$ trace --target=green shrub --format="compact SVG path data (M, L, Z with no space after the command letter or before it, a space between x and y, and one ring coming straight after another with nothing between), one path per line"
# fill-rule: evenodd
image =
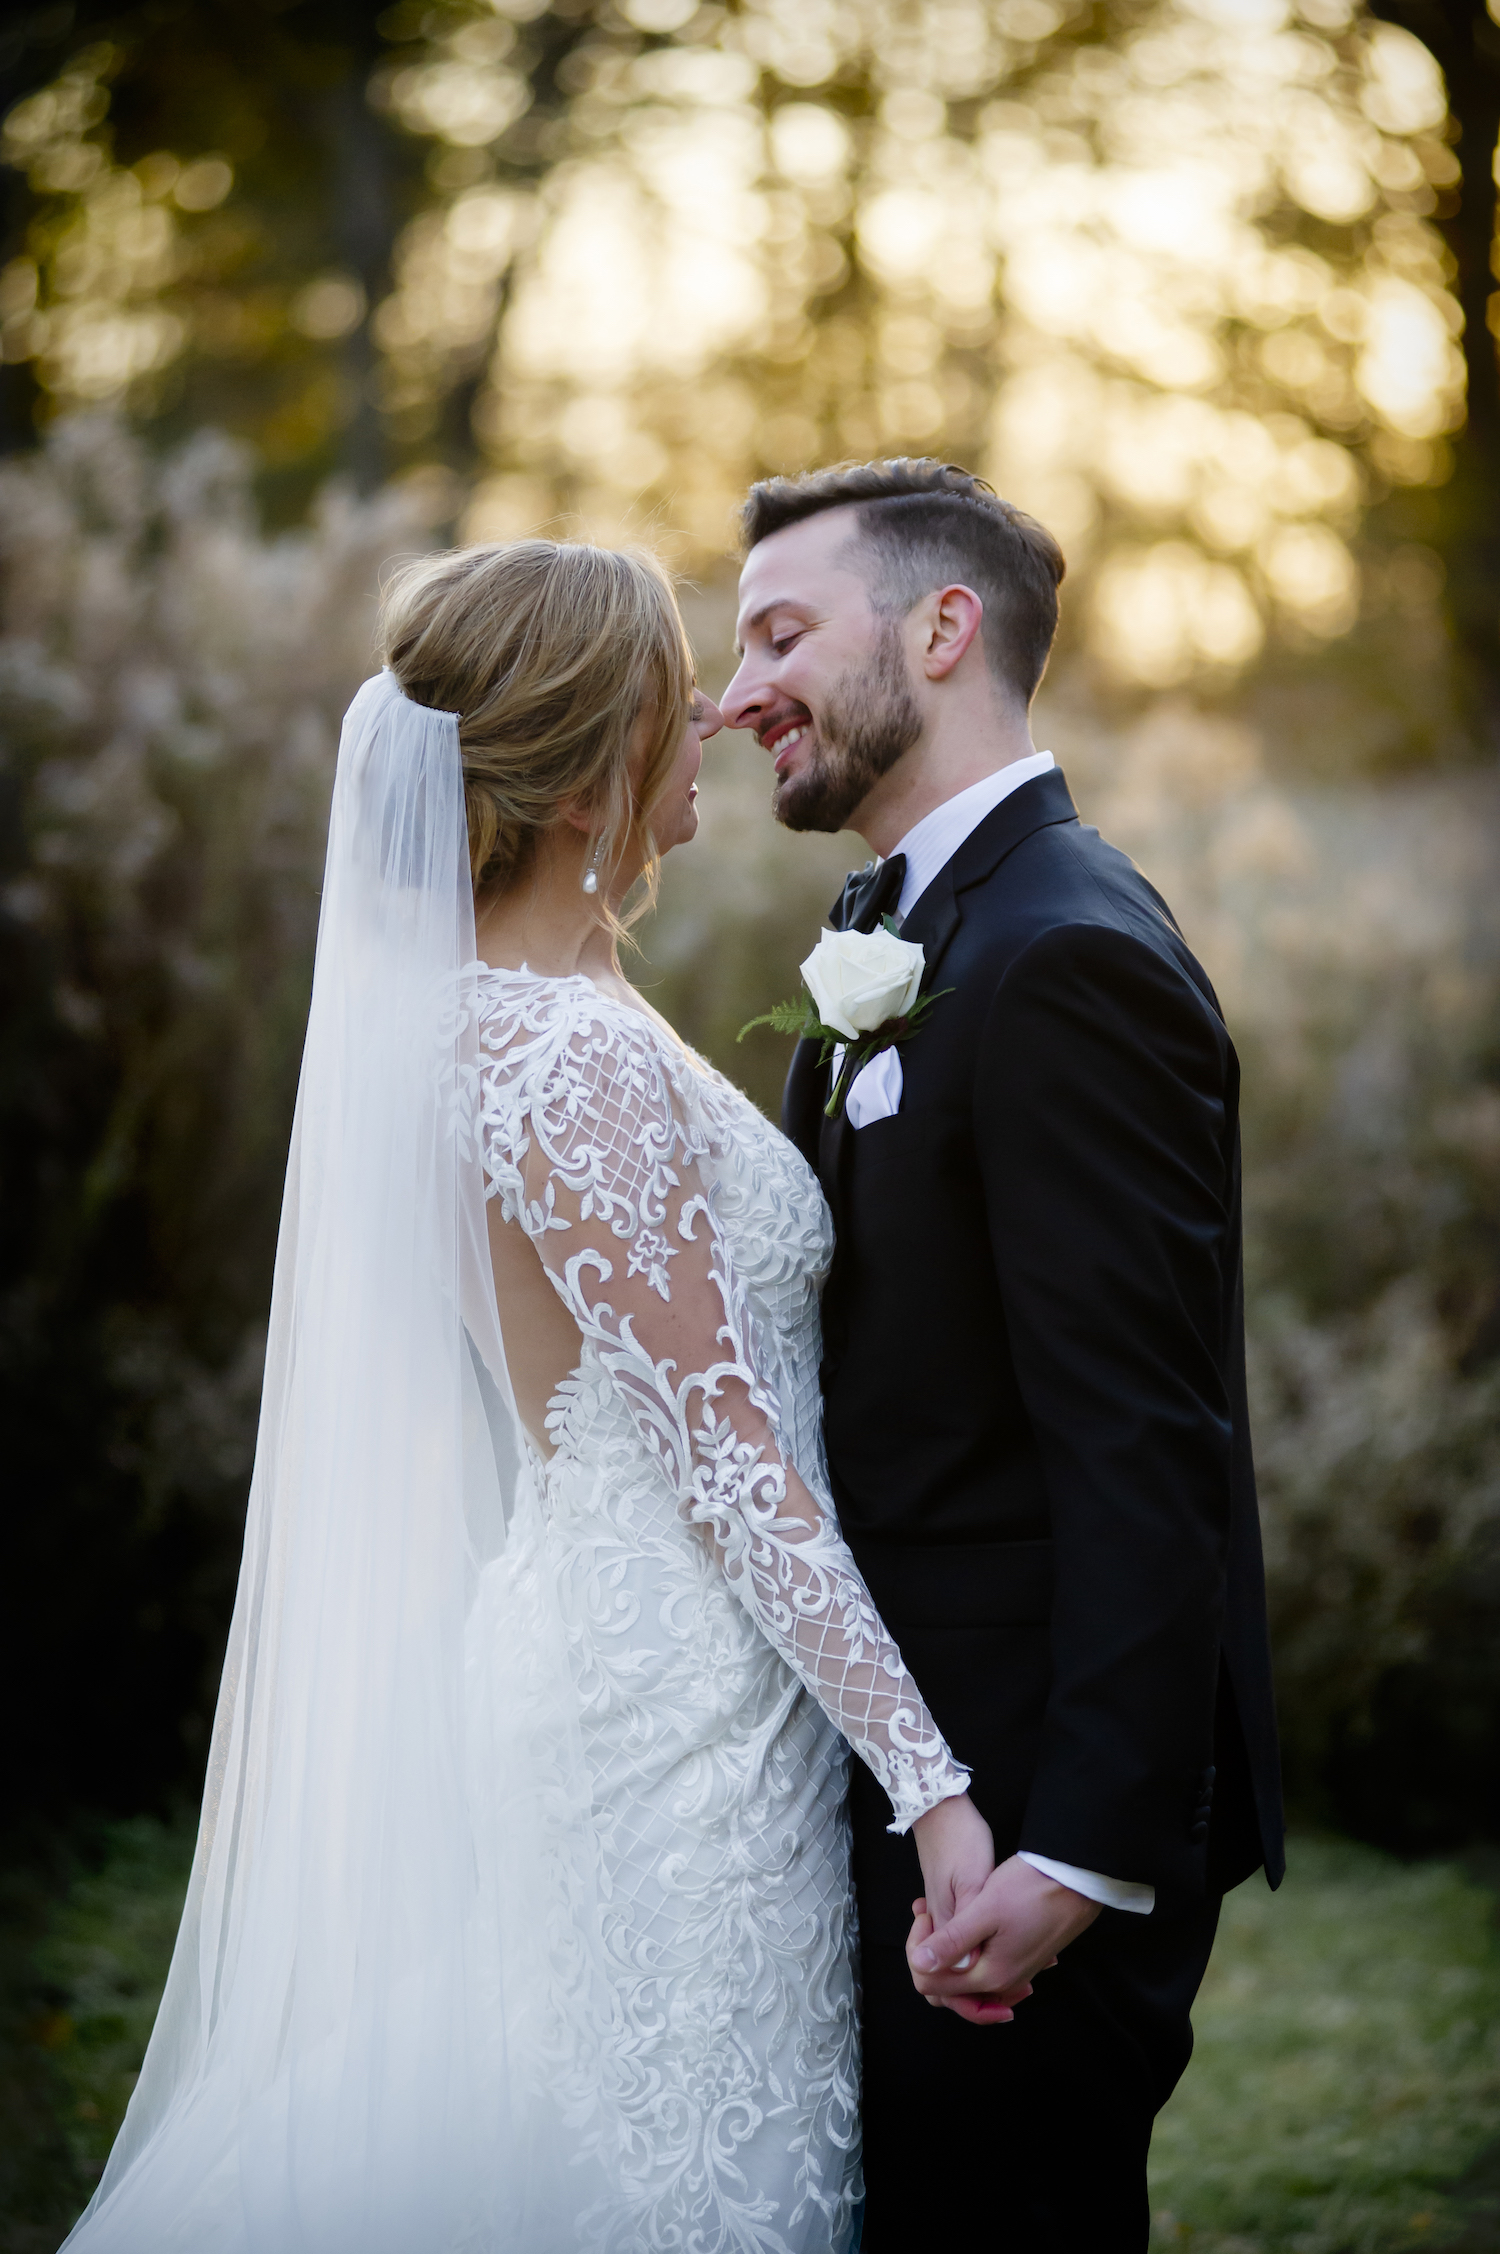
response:
M1275 1897L1256 1879L1228 1897L1217 1947L1194 2015L1196 2052L1183 2082L1158 2123L1151 2163L1154 2245L1189 2247L1197 2254L1369 2254L1449 2243L1472 2210L1456 2187L1477 2158L1500 2134L1500 1952L1493 1895L1447 1865L1404 1868L1368 1850L1329 1840L1294 1839L1284 1888Z

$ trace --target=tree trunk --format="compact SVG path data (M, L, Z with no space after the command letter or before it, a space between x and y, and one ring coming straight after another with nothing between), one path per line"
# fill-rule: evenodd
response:
M1457 127L1461 178L1456 207L1438 222L1456 265L1455 287L1463 318L1468 407L1465 424L1456 438L1454 472L1442 518L1449 618L1468 673L1469 700L1481 732L1492 746L1500 746L1500 373L1495 325L1500 308L1495 286L1496 184L1493 165L1500 132L1500 32L1481 0L1371 0L1370 13L1421 38L1445 73L1451 114Z

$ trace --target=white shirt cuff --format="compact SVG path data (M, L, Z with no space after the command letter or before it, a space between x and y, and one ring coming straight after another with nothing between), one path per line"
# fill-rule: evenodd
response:
M1147 1915L1154 1909L1155 1892L1153 1885L1117 1880L1022 1850L1018 1858L1055 1881L1106 1907Z

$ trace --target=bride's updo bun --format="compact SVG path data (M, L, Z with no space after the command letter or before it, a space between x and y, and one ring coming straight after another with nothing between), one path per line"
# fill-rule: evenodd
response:
M646 834L649 876L657 864L648 824L691 712L693 663L672 590L659 566L646 554L535 538L454 550L405 565L385 587L379 624L380 653L407 696L419 703L458 714L471 864L476 894L506 887L525 871L539 835L557 822L563 802L576 798L589 808L606 867L638 828ZM643 712L651 716L651 736L633 786L628 764L632 735Z

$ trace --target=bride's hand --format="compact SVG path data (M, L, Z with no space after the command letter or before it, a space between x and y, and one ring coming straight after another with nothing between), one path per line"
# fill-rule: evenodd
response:
M914 1924L906 1946L909 1962L914 1948L930 1939L935 1927L947 1924L958 1909L982 1892L994 1871L993 1839L989 1827L966 1793L943 1800L917 1820L913 1829L927 1893L913 1904ZM926 2000L935 2005L944 2005L976 2024L1006 2023L1014 2016L1014 2006L1031 1995L1030 1983L1020 1982L1008 1992L967 1994L954 1998L929 1995ZM967 1969L968 1958L952 1970Z
M915 1821L912 1830L921 1865L928 1910L939 1926L949 1923L957 1908L981 1890L994 1868L993 1838L989 1827L966 1792L942 1800Z

